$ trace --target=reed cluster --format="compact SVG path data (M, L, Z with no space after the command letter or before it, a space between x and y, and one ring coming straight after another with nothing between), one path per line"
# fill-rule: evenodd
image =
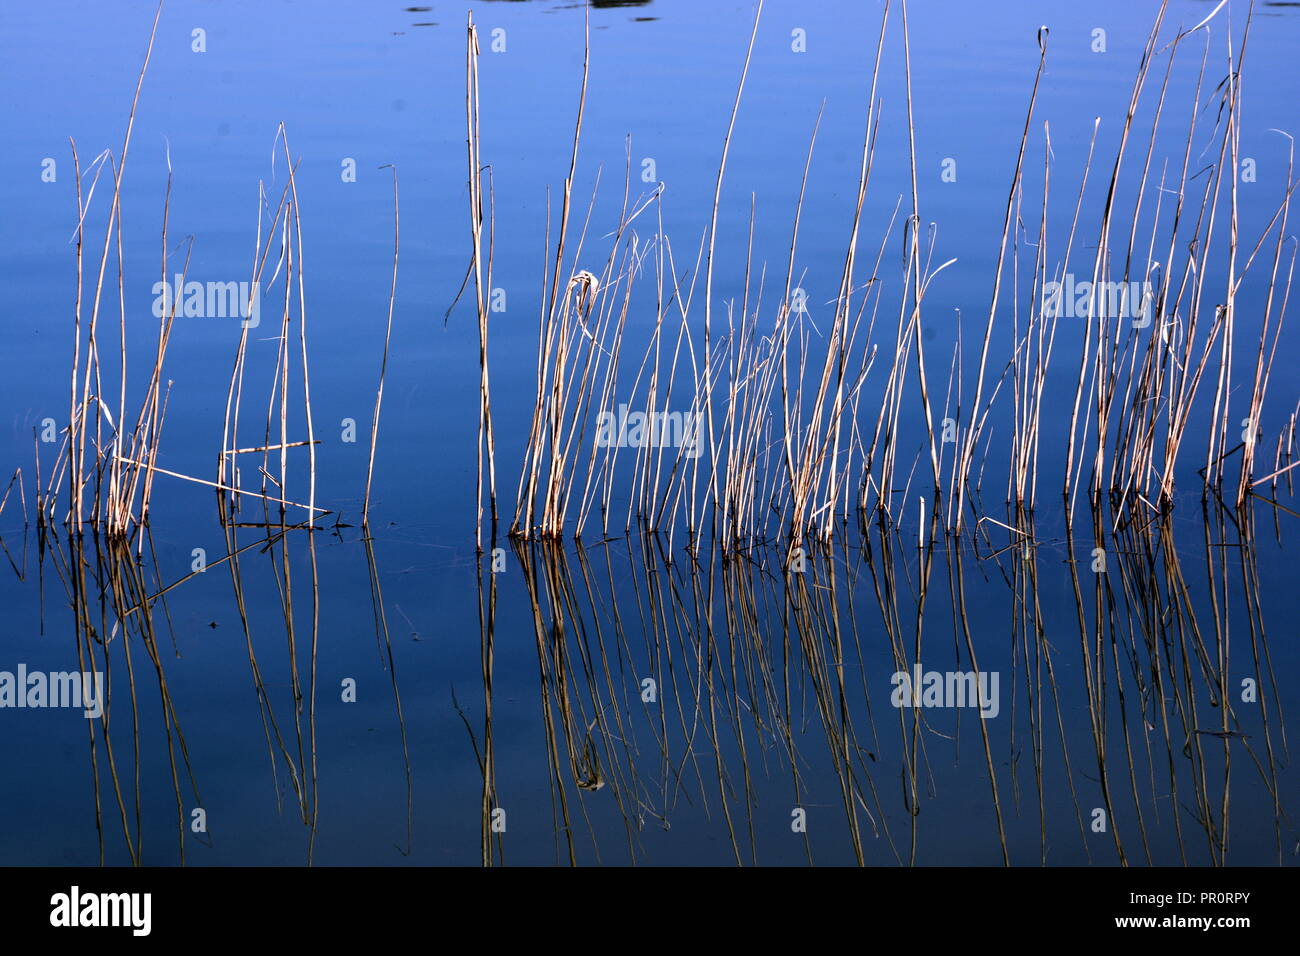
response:
M590 59L589 38L558 227L544 257L534 410L524 443L512 536L525 539L581 538L597 518L601 536L633 528L684 534L694 549L707 531L733 552L778 539L791 551L826 542L851 518L897 525L918 501L923 534L968 532L985 510L984 477L991 449L1005 450L1005 501L1032 512L1039 502L1040 466L1048 459L1071 515L1081 492L1095 506L1105 497L1160 513L1173 505L1176 480L1198 461L1203 494L1241 505L1294 468L1294 412L1273 438L1272 459L1261 463L1265 400L1291 288L1296 248L1286 242L1290 198L1298 182L1291 162L1260 235L1240 236L1241 83L1250 16L1217 61L1208 30L1223 4L1194 26L1167 37L1162 3L1144 46L1099 203L1088 191L1101 119L1095 121L1080 179L1069 188L1068 231L1049 212L1055 166L1050 125L1034 116L1048 59L1048 29L1037 33L1038 56L1011 175L973 376L965 371L960 315L942 397L926 347L926 300L935 279L957 260L939 261L935 228L925 229L918 183L907 3L899 1L910 187L869 247L864 207L875 163L882 106L882 53L895 32L886 2L872 60L861 162L838 287L827 314L811 312L796 267L801 210L821 115L813 129L778 295L765 295L768 271L753 249L756 201L751 198L742 293L723 303L713 289L723 181L753 47L752 34L720 157L709 222L690 261L680 263L663 224L662 188L632 196L630 142L621 209L607 246L594 253L586 242L600 177L575 241L570 222ZM599 421L630 408L651 428L673 411L698 423L694 442L602 441ZM1190 47L1201 46L1192 97L1175 103L1174 64ZM1159 156L1165 116L1186 116L1183 146L1172 162ZM1043 448L1045 410L1067 404L1071 412L1056 444ZM471 165L478 170L478 97L471 22ZM648 341L635 349L623 340L630 314L643 316L654 309ZM1057 335L1067 315L1082 329L1078 355L1061 357ZM1238 315L1242 284L1253 271L1265 308ZM904 258L900 278L882 270L901 221ZM1073 299L1072 261L1088 250L1087 293ZM486 384L487 325L480 295L481 353ZM1108 289L1146 289L1139 301L1116 300ZM653 211L656 220L647 239L632 226ZM604 264L594 273L582 265L595 254ZM1250 358L1236 357L1246 336Z

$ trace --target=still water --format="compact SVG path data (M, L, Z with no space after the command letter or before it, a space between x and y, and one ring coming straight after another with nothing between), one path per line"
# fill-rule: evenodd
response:
M279 513L245 497L237 527L221 518L215 482L235 353L248 324L244 447L278 442L279 332L287 281L272 250L257 324L205 308L176 316L163 368L166 408L148 525L127 544L65 529L66 489L39 529L36 488L49 488L68 420L78 224L77 149L92 293L112 200L111 170L95 175L95 157L120 149L156 7L147 1L7 4L0 15L6 149L0 153L0 275L6 302L0 381L0 479L12 489L0 514L0 673L103 671L105 715L55 707L0 707L1 864L1018 864L1294 864L1300 837L1286 733L1300 670L1292 642L1296 505L1286 476L1242 514L1202 504L1201 482L1217 364L1192 414L1194 440L1163 518L1106 525L1101 567L1086 505L1068 526L1059 491L1086 322L1061 319L1041 421L1040 501L1030 526L1005 508L1011 380L980 451L990 471L963 537L918 527L926 432L912 388L900 413L899 507L888 524L851 520L795 574L773 537L735 554L685 549L686 533L639 535L625 489L589 521L581 544L506 541L536 395L538 320L570 160L589 22L590 58L571 227L585 238L564 269L602 271L629 179L633 205L662 190L636 225L643 240L672 235L673 275L695 274L755 10L748 2L468 3L479 32L480 161L492 169L491 379L502 528L475 551L480 338L472 291L458 297L472 255L466 144L466 6L317 2L166 3L139 99L120 200L129 415L138 414L157 344L159 284L247 282L282 191L292 155L301 231L288 267L307 307L318 530L281 530ZM1091 170L1070 270L1089 279L1107 181L1157 4L917 2L909 6L910 105L898 4L892 4L873 115L879 127L861 227L859 281L876 274L884 291L872 341L892 353L907 260L913 148L929 285L920 322L938 406L958 354L970 404L1011 181L1046 25L1050 28L1013 232L1020 299L1030 298L1048 130L1051 136L1051 270L1062 256L1082 174ZM829 329L853 219L883 3L768 1L755 36L718 207L712 293L715 336L762 293L769 324L786 277L794 210L801 209L793 282L806 291L808 344ZM1268 291L1276 216L1292 178L1283 130L1295 132L1300 8L1268 2L1255 7L1240 87L1238 272L1259 238L1274 228L1235 303L1241 327L1225 421L1244 419ZM1149 167L1140 175L1163 59L1151 71L1120 200L1131 208L1141 181L1172 206L1189 116L1198 117L1190 172L1216 164L1225 119L1214 91L1239 49L1247 8L1234 0L1180 52ZM1296 335L1283 324L1260 425L1265 437L1255 477L1267 476L1297 400ZM246 461L241 486L300 502L309 494L306 448L294 447L260 474ZM656 323L654 252L621 329L630 383ZM116 395L119 317L116 250L104 280L105 395ZM1005 303L992 335L989 390L1003 373L1015 336ZM866 430L875 423L889 366L878 357L855 414ZM1216 5L1178 0L1168 4L1160 47ZM367 528L360 527L380 366L385 379ZM400 251L386 364L385 337L393 278L393 167L400 186ZM289 441L308 437L300 405L285 415ZM1215 255L1205 281L1224 286L1227 257Z

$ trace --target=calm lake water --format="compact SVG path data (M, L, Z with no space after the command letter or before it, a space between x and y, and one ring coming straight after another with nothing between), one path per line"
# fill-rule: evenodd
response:
M0 673L76 671L89 645L109 683L108 721L72 709L0 707L0 864L610 864L1295 864L1300 783L1286 747L1300 667L1292 638L1297 505L1286 475L1243 515L1201 505L1217 363L1198 397L1170 514L1120 528L1107 517L1104 580L1097 573L1093 521L1081 501L1068 528L1059 493L1086 322L1061 319L1041 426L1040 497L1028 550L1004 503L1012 385L997 396L976 533L918 546L917 497L930 466L914 383L903 403L896 525L848 526L797 575L771 541L734 559L685 552L685 535L625 535L629 496L616 491L606 529L591 517L581 545L506 541L536 394L538 312L572 148L588 14L591 60L570 228L590 222L575 269L603 269L631 168L631 199L663 193L636 224L641 239L670 234L676 275L694 272L755 10L749 2L435 3L166 2L142 89L120 198L130 415L137 416L153 359L165 200L169 269L199 282L248 281L257 250L260 182L272 209L288 183L283 123L299 196L318 503L330 511L316 532L223 527L212 488L159 474L148 523L127 548L65 529L66 491L51 527L36 527L37 461L47 487L68 420L78 207L71 138L89 191L102 150L118 155L156 7L136 0L88 5L57 1L4 6L0 248L7 344L0 356L0 482L12 485L0 517ZM1039 57L1038 27L1050 27L1013 236L1022 274L1003 277L1028 302L1041 208L1045 122L1052 138L1050 269L1058 268L1098 116L1095 153L1069 269L1090 276L1105 190L1156 4L914 2L908 8L917 191L930 272L920 329L940 405L958 335L969 406L1011 182ZM767 1L757 32L719 204L712 298L716 336L761 274L767 323L779 299L814 125L793 273L808 299L809 343L831 322L852 222L882 3ZM1300 5L1257 4L1240 81L1238 269L1271 228L1236 300L1239 334L1225 416L1234 437L1246 415L1268 288L1276 231L1300 96ZM471 255L466 146L466 5L480 30L481 155L494 193L492 397L502 520L498 574L475 550L480 345L472 291L457 299ZM879 255L882 297L872 341L893 352L912 198L901 10L893 3L880 70L878 139L859 240L862 283ZM240 320L178 315L167 347L160 469L215 481ZM1217 163L1229 30L1236 55L1248 7L1233 0L1179 53L1146 182L1169 205L1195 103L1192 173ZM242 445L262 445L277 365L282 273L249 335ZM896 671L979 672L999 678L987 708L892 706ZM1300 397L1296 330L1283 324L1261 421L1263 478ZM394 262L392 164L400 180L400 255L368 525L359 527ZM622 330L630 382L656 323L653 256ZM1165 58L1148 77L1118 205L1133 208ZM105 278L105 395L117 395L117 254ZM88 276L98 267L113 188L104 170L86 216ZM993 333L987 389L1004 373L1015 334L1005 304ZM1215 10L1212 2L1173 0L1158 45ZM862 429L874 426L889 366L882 352L857 407ZM284 498L307 500L306 450L292 448ZM1207 265L1207 310L1223 300L1227 257ZM1293 246L1288 239L1275 286L1280 302ZM300 408L288 420L291 441L307 438ZM240 521L262 522L262 506L245 500ZM243 487L267 485L246 461Z

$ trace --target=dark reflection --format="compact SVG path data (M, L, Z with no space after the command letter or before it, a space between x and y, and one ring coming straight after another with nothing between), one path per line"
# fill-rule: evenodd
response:
M878 523L810 550L803 572L787 570L780 548L725 554L719 545L673 561L661 535L635 535L590 546L514 540L507 554L492 541L478 569L482 711L453 695L482 783L479 809L440 802L431 812L479 817L482 865L508 863L508 835L538 823L518 801L530 788L528 764L510 757L510 783L502 790L495 699L500 596L519 598L534 635L536 696L531 727L511 729L511 752L535 729L541 739L556 862L656 862L654 832L704 832L739 866L788 860L793 845L807 862L913 865L945 862L959 805L965 842L1008 863L1228 864L1233 831L1254 860L1265 828L1277 863L1286 859L1280 776L1288 755L1258 570L1260 512L1208 504L1200 519L1178 531L1171 515L1111 511L1047 537L1023 510L981 525L974 540L940 536L924 545ZM104 673L104 709L86 728L99 861L142 863L151 766L163 766L175 813L175 861L185 863L190 839L211 847L210 836L193 828L193 810L206 806L166 659L179 658L168 601L199 572L165 583L148 526L133 540L64 534L47 525L37 533L39 569L57 583L73 614L78 667ZM306 861L311 862L319 825L317 707L319 580L315 574L316 533L308 528L262 527L245 539L226 521L227 553L206 564L228 569L259 712L277 811L286 792L306 833ZM413 762L373 537L361 531L379 653L388 677L406 784L404 856L413 853L417 814ZM918 670L999 674L989 720L972 707L898 706L891 676ZM304 565L312 572L302 583L287 569ZM515 814L512 830L497 821L506 809ZM813 825L791 827L801 810Z
M102 674L102 713L86 722L94 797L94 820L100 865L106 863L107 841L119 835L133 866L143 862L143 828L142 748L156 746L161 734L175 803L178 861L184 864L187 833L191 832L189 808L203 806L176 705L170 693L163 664L165 644L175 645L165 599L166 590L159 581L151 536L145 528L138 544L149 546L150 561L128 541L98 534L60 536L55 530L43 528L38 532L41 568L48 562L74 612L77 668L84 674ZM156 686L160 702L156 727L146 727L141 714L148 680ZM118 724L129 724L129 730L113 732L114 703L117 707ZM162 615L155 617L154 604L161 604ZM207 837L200 834L195 838L207 844Z
M800 809L816 812L820 841L795 831L808 861L853 859L860 864L942 864L957 800L972 841L1009 863L1090 862L1221 865L1228 862L1231 797L1247 802L1247 829L1268 817L1278 863L1283 862L1283 814L1277 774L1285 747L1261 604L1252 512L1206 507L1200 553L1186 530L1177 544L1172 518L1143 512L1108 513L1048 540L1023 509L963 540L941 535L924 547L878 525L813 550L802 573L785 572L779 549L728 555L719 547L674 563L655 534L607 541L593 548L547 541L513 543L531 612L557 863L651 861L645 833L703 813L737 865L771 862L786 818ZM890 676L920 668L999 674L997 705L984 720L977 709L895 706ZM486 559L480 571L486 746L482 752L484 864L503 861L505 840L490 827L500 800L492 753L492 669L497 581ZM1259 717L1241 711L1243 675L1258 686ZM1196 598L1188 572L1207 576L1209 598ZM841 818L827 837L832 806Z
M122 851L132 865L158 861L156 846L145 859L146 807L157 803L152 766L164 765L175 808L176 850L170 862L186 864L189 839L211 848L214 833L234 829L225 808L206 804L183 725L184 701L175 699L168 681L168 658L181 659L168 599L202 574L225 567L231 579L231 608L237 613L263 733L275 811L283 813L285 793L306 832L305 863L313 862L319 815L317 723L320 587L316 564L317 534L308 528L267 525L240 541L238 523L223 520L227 552L187 575L165 583L149 526L143 526L135 539L64 534L51 525L37 530L39 573L56 581L72 612L78 671L103 675L102 713L86 721L99 863L114 864ZM383 669L388 672L406 783L405 842L396 848L406 857L412 853L415 808L413 775L404 716L373 539L366 528L361 538L374 606L375 634ZM310 574L304 583L290 571L304 551ZM156 703L147 694L150 686L156 689ZM279 599L267 599L268 584ZM221 728L205 726L205 735Z

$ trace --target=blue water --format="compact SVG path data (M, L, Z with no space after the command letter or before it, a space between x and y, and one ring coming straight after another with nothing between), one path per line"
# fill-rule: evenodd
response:
M204 281L247 280L255 250L260 181L274 198L287 185L283 122L300 199L318 484L327 530L288 538L298 671L307 686L313 546L318 580L315 828L300 817L291 777L311 763L299 755L278 563L255 547L241 556L241 585L264 687L295 767L269 749L230 572L216 566L169 591L154 611L163 668L194 776L179 768L186 864L480 864L485 704L479 595L490 586L474 550L479 331L470 296L455 302L471 254L465 142L465 5L174 1L164 6L136 116L122 192L130 409L151 361L157 327L151 313L169 171L168 268ZM813 642L832 641L834 619L862 645L844 659L849 700L826 717L816 703L818 660L803 644L776 554L754 558L751 600L727 599L720 565L684 563L680 546L624 540L621 510L610 542L564 558L580 625L565 611L577 757L601 700L623 720L594 732L605 763L600 790L578 790L563 734L552 769L533 603L554 637L543 554L532 591L510 546L497 585L491 689L496 798L509 820L492 857L511 864L569 861L619 863L856 863L848 817L856 817L866 863L999 864L1003 859L978 716L942 711L922 733L916 817L907 810L911 712L888 705L893 658L878 595L884 566L898 568L897 613L911 660L922 568L914 517L886 559L879 536L837 548L835 606L814 615ZM574 194L579 226L600 177L581 267L600 270L631 161L633 198L663 183L662 216L680 272L691 265L709 219L718 162L755 11L750 3L535 3L470 2L481 37L481 158L491 166L495 205L494 283L507 294L490 339L499 485L508 522L532 404L549 189L552 242L581 83L584 17L590 14L590 75ZM922 329L941 395L961 316L969 376L987 312L1004 211L1045 23L1049 49L1026 158L1022 219L1032 240L1041 198L1044 123L1051 133L1053 255L1060 255L1094 124L1101 117L1073 270L1090 270L1097 215L1155 4L917 2L908 8L919 204L936 265L955 258L927 292ZM1205 533L1195 475L1205 449L1195 440L1176 509L1177 550L1201 633L1214 653L1215 613L1229 621L1230 687L1271 666L1258 704L1237 707L1245 740L1205 742L1206 768L1191 769L1179 731L1143 726L1144 600L1132 577L1113 575L1118 662L1105 658L1111 795L1128 862L1215 862L1191 795L1203 775L1216 815L1231 751L1228 863L1294 862L1296 774L1268 767L1287 763L1278 723L1293 713L1300 660L1284 639L1296 611L1288 564L1292 512L1261 512L1251 547L1230 527ZM33 428L67 426L77 204L70 137L85 171L101 150L119 151L155 8L150 1L7 4L1 13L0 281L6 293L6 346L0 354L0 482L21 466L30 518L34 511ZM755 271L766 265L767 301L783 283L793 213L819 109L794 269L817 323L832 313L852 216L881 3L765 3L729 154L715 255L714 309L743 296L751 201ZM1011 862L1117 863L1115 841L1086 829L1101 801L1068 555L1076 558L1091 620L1090 537L1067 546L1057 493L1083 325L1062 322L1044 445L1037 590L1062 716L1016 621L1025 595L1013 553L963 548L966 605L982 668L1002 673L1002 713L987 725ZM120 809L100 737L93 771L86 722L77 711L0 709L0 864L131 863L130 839L148 864L179 863L177 798L158 677L142 646L131 650L139 701L139 778L122 638L111 644L114 703L111 736L126 811ZM1300 7L1257 5L1244 68L1240 155L1256 160L1257 179L1240 185L1240 232L1251 247L1282 202L1297 102ZM76 669L75 625L66 585L71 544L60 523L44 541L23 519L15 490L1 516L0 669ZM167 352L169 395L158 466L213 480L239 321L180 317ZM876 338L892 339L911 193L900 11L894 3L880 75L880 133L860 239L865 276L902 201L883 255L889 280ZM227 549L210 488L158 478L145 575L154 591L189 574L195 547L214 563ZM397 167L401 223L399 268L370 522L389 641L378 628L359 520L393 267L393 184ZM971 663L956 620L948 555L930 568L922 661L941 670ZM1189 39L1171 79L1151 182L1178 165L1205 33ZM1240 38L1247 7L1235 0L1213 20L1193 169L1206 165L1229 27ZM1268 457L1298 397L1294 329L1283 327L1263 421ZM259 437L276 351L276 316L252 332L246 442ZM852 723L860 800L847 812L824 720ZM638 356L655 320L649 276L623 333ZM794 775L777 720L761 718L752 666L785 713L798 754ZM112 192L103 173L86 224L96 266ZM1220 726L1202 666L1191 662L1198 727ZM1208 15L1214 3L1171 2L1163 37ZM116 259L110 259L103 320L117 362ZM1267 283L1248 282L1237 301L1243 324L1261 314ZM1127 162L1140 165L1154 100L1147 90ZM754 610L757 639L727 619L726 602ZM291 498L304 500L306 457L290 456ZM989 482L986 511L1004 522L1002 475ZM905 470L923 441L910 399ZM1002 321L993 339L999 375L1012 341ZM1033 728L1044 733L1043 783L1033 774ZM1124 769L1124 717L1136 756L1135 785ZM1229 421L1245 415L1245 377L1230 398ZM654 673L662 698L644 706L640 681ZM808 837L790 831L794 807L808 811ZM207 811L207 834L189 829L195 807ZM46 483L58 444L40 445ZM1180 650L1161 648L1166 667L1184 667ZM356 703L340 700L347 678L357 681ZM1029 680L1044 709L1030 721ZM572 826L556 821L561 786ZM1136 169L1118 203L1132 208ZM830 587L818 564L815 595Z

